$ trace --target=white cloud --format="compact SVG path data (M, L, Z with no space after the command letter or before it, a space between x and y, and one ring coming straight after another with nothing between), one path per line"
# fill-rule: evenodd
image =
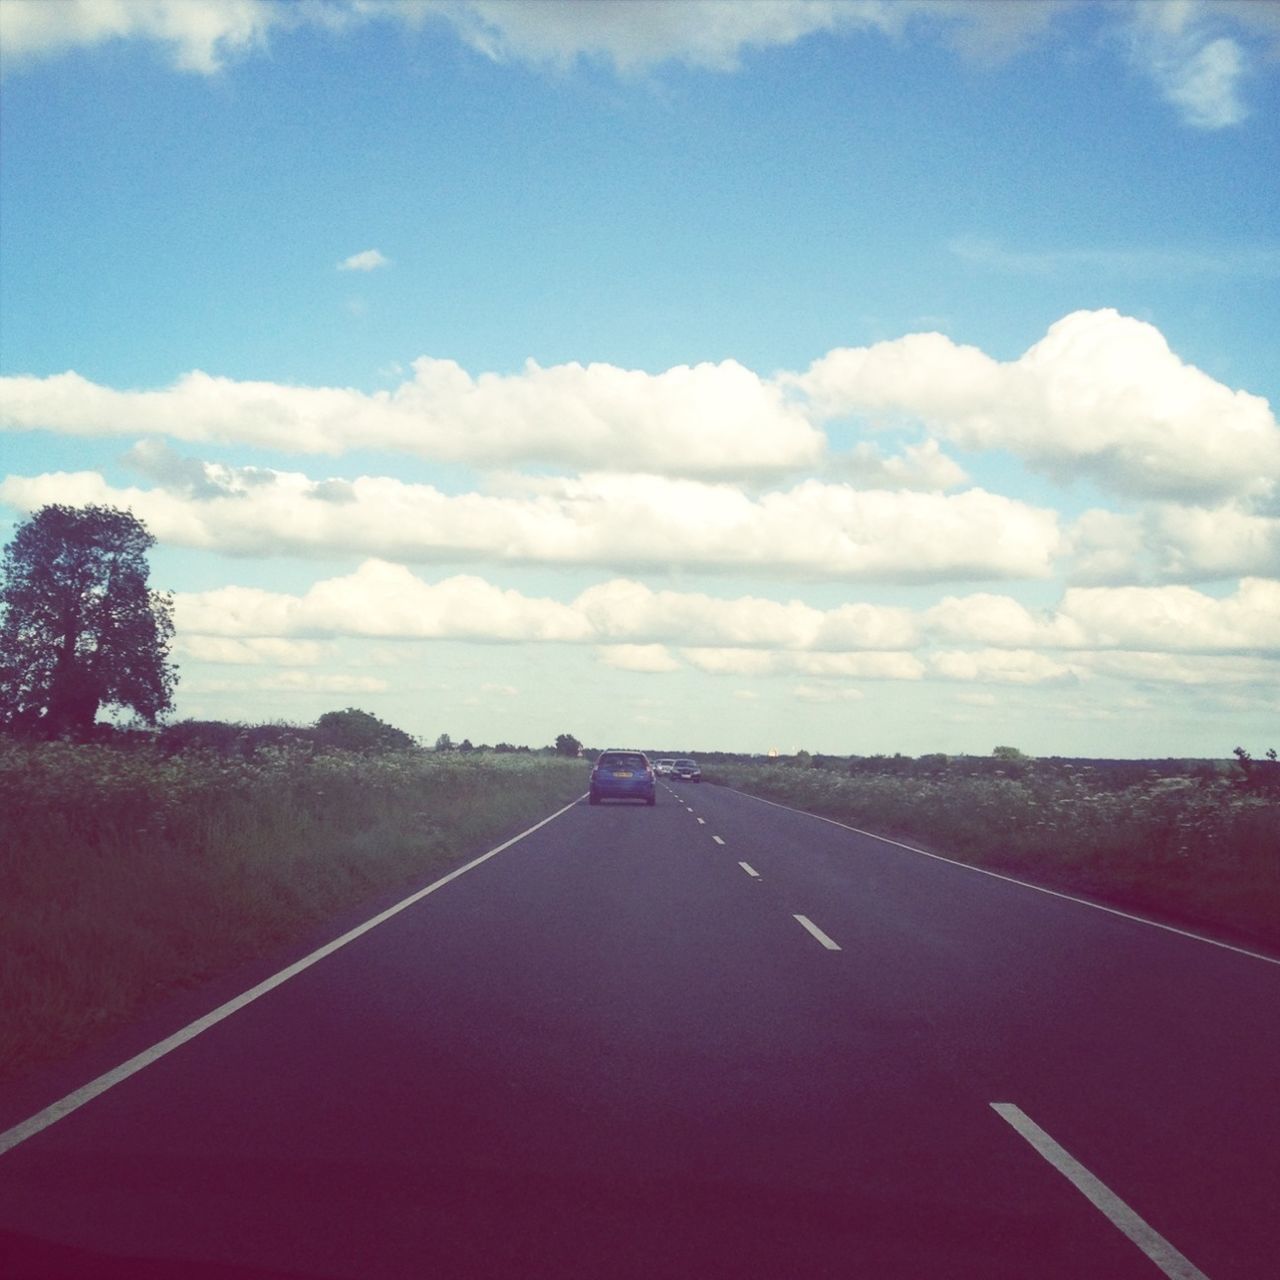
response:
M338 269L342 271L352 271L369 272L388 265L390 260L376 249L369 249L349 256L338 264Z
M347 636L498 641L580 641L592 638L590 626L569 606L500 589L478 578L462 575L429 585L403 567L372 559L348 576L316 582L301 598L243 587L226 587L204 592L178 594L175 598L175 622L180 631L211 636Z
M720 600L700 593L655 592L638 582L614 581L589 588L569 603L522 595L466 574L429 584L401 566L371 560L351 574L318 582L299 597L234 586L176 596L175 613L182 656L222 664L315 663L323 655L317 637L595 645L602 664L637 673L668 673L686 666L709 675L747 677L800 676L803 687L837 689L842 681L931 679L980 685L1039 685L1101 678L1201 685L1266 684L1276 678L1280 648L1280 581L1248 578L1230 596L1216 597L1184 587L1070 589L1054 611L1032 612L1014 600L985 593L947 599L917 617L858 605L823 612L747 597ZM852 643L894 639L904 646L896 649L822 648L840 635L852 607L858 624ZM719 635L719 645L698 642Z
M574 607L590 620L599 635L674 640L683 645L702 649L754 647L777 649L872 649L909 646L916 640L918 630L908 610L854 603L825 612L795 600L785 603L750 596L727 600L696 593L657 591L639 582L618 579L590 588L577 597Z
M963 597L948 597L925 612L923 619L929 639L945 644L983 645L990 649L1125 650L1214 653L1280 653L1280 581L1246 577L1231 596L1213 596L1186 586L1069 588L1055 609L1034 612L1007 596L979 593Z
M332 491L299 473L210 469L217 496L202 499L155 489L115 488L94 472L0 480L0 500L27 512L50 502L115 505L132 509L162 542L243 555L354 553L410 561L485 559L503 562L606 566L625 571L639 567L725 569L848 580L938 581L959 578L1046 577L1060 541L1055 513L976 489L953 495L868 491L813 481L754 497L728 486L608 474L530 481L527 496L447 495L429 485L412 485L388 478L359 477L335 502ZM855 628L861 623L849 616L838 625Z
M1093 675L1117 680L1184 687L1256 685L1266 699L1272 697L1280 681L1280 663L1262 658L1243 656L1178 655L1164 652L1119 651L1076 655L1074 662Z
M674 367L656 375L606 364L542 366L530 360L518 374L469 374L453 361L423 357L413 363L413 376L388 392L237 381L194 371L161 390L123 391L94 384L75 373L0 378L0 428L96 436L144 434L196 442L249 445L312 454L377 449L491 468L529 463L714 479L764 478L826 467L867 487L943 491L964 482L964 472L932 439L908 446L900 457L885 457L867 440L834 458L814 418L861 417L876 425L915 420L965 450L1007 450L1054 477L1086 476L1118 492L1200 504L1271 495L1280 482L1280 428L1265 398L1227 387L1179 359L1153 325L1107 310L1069 314L1016 361L1002 362L938 333L919 333L864 348L834 349L801 373L765 379L735 361Z
M229 56L264 46L270 28L292 21L291 6L266 3L262 0L55 0L4 0L2 28L5 59L29 59L119 39L148 39L167 47L177 69L208 75L220 70Z
M634 72L671 60L720 71L734 71L746 49L788 45L816 32L855 27L897 29L901 24L892 7L873 0L778 0L765 4L744 4L737 0L702 0L694 6L682 0L615 0L602 4L565 4L550 0L525 0L520 4L475 0L430 7L453 22L459 34L472 48L495 60L517 60L565 67L580 58L603 58L623 72Z
M1184 504L1151 504L1132 514L1093 510L1084 513L1072 527L1068 540L1072 562L1070 580L1082 584L1114 584L1150 581L1207 581L1253 576L1280 577L1280 517L1254 510L1249 503L1231 502L1217 506L1192 506Z
M1131 15L1130 50L1135 64L1154 81L1164 98L1177 108L1187 124L1204 129L1218 129L1241 123L1247 114L1239 91L1248 67L1245 50L1235 37L1213 34L1220 14L1213 7L1194 0L1141 0L1128 8Z
M1087 640L1090 647L1171 652L1280 653L1280 581L1246 578L1233 596L1217 598L1184 586L1067 589L1059 611Z
M953 459L943 453L935 440L927 440L915 445L908 445L899 457L887 457L871 442L859 442L847 455L833 460L833 471L846 476L859 487L932 491L946 491L966 483L968 478L963 468Z
M1280 428L1265 398L1227 388L1179 359L1155 327L1108 310L1074 313L1053 324L1045 337L1016 361L1001 364L975 347L958 345L939 333L920 333L869 347L833 350L791 381L823 416L861 415L884 421L919 419L945 438L967 449L1008 449L1039 469L1063 479L1079 473L1121 493L1199 501L1274 492L1280 479Z
M7 66L117 39L149 40L163 46L177 69L211 76L236 57L266 48L269 37L308 25L340 34L362 23L381 22L417 27L449 25L464 44L493 61L518 61L565 70L581 59L604 61L623 74L636 74L672 62L724 73L736 71L749 51L785 47L815 35L888 34L903 48L913 35L927 40L940 35L967 56L994 63L1014 56L1031 45L1071 39L1071 27L1053 20L1073 7L1072 0L1023 0L1020 4L967 0L773 0L761 4L734 0L609 0L608 4L558 0L309 0L304 4L254 0L5 0L2 51ZM1110 33L1119 33L1134 63L1191 126L1215 129L1240 122L1247 114L1239 92L1257 57L1266 58L1277 28L1273 5L1235 0L1141 0L1136 4L1098 6Z
M604 664L618 669L640 673L655 674L666 673L680 669L681 663L673 657L665 646L660 644L628 644L601 647L596 651Z
M1077 674L1074 667L1032 650L987 649L976 651L943 651L932 655L930 663L932 673L945 679L969 682L1027 685L1072 680Z
M983 593L962 597L948 596L927 611L925 618L931 634L945 643L977 644L1005 648L1037 646L1073 646L1083 641L1083 635L1071 619L1038 615L1010 597Z
M422 357L413 363L414 376L390 391L367 393L348 388L290 386L263 382L240 382L195 371L161 390L121 391L92 383L72 371L44 378L18 376L0 379L0 425L10 430L45 429L79 436L154 435L194 442L239 443L308 454L380 449L408 453L432 460L498 466L527 461L709 476L739 476L815 467L822 462L826 439L776 387L734 361L677 367L655 374L603 364L542 367L530 360L519 374L471 376L453 361Z

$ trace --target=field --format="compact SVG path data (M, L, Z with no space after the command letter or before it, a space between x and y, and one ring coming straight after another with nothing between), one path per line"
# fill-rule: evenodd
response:
M425 885L439 870L487 848L582 793L586 775L582 762L544 755L316 752L298 746L257 750L247 757L202 749L169 756L158 749L60 743L22 744L0 741L0 1082L59 1058L133 1020L165 997L310 934L334 916L399 888Z
M1274 768L1255 769L1254 783L1227 764L1165 762L1165 767L1097 762L971 761L924 757L918 761L900 760L763 763L717 763L705 772L708 779L769 799L919 845L929 851L1193 927L1280 955L1280 788L1256 785L1260 774L1270 784Z

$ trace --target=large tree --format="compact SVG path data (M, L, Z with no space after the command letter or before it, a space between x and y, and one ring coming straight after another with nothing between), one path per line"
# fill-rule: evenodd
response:
M99 708L108 704L131 709L150 724L170 706L177 670L167 659L173 632L171 597L149 589L147 554L155 539L132 513L109 507L44 506L20 527L4 551L0 596L0 722L20 731L82 735L92 728Z

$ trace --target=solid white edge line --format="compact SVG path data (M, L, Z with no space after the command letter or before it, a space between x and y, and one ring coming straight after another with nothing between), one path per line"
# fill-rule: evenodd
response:
M793 918L799 922L823 947L829 950L838 951L842 949L839 945L804 915L794 914Z
M0 1156L42 1131L288 980L470 870L509 848L579 804L584 797L580 797L509 840L451 872L297 961L109 1071L0 1134Z
M1280 965L1280 959L1160 922L1026 881L998 872L924 850L876 833L855 827L831 818L730 788L724 788L746 798L809 817L943 863L974 872L1110 914L1271 964Z
M1050 1164L1065 1177L1101 1212L1172 1280L1208 1280L1207 1276L1166 1240L1140 1216L1013 1103L990 1103L991 1108L1008 1123Z
M740 861L738 865L750 876L754 878L760 878L759 873L752 867L748 863Z

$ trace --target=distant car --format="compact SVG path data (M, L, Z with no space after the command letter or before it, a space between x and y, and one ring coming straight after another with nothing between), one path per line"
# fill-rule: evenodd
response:
M673 773L676 761L672 758L664 758L656 761L654 767L655 773L659 776L669 776Z
M699 766L691 759L684 758L676 760L671 774L678 779L701 783L701 772Z
M608 749L600 754L591 772L589 787L589 804L596 805L605 799L629 799L642 800L651 807L656 803L656 787L655 774L648 759L642 752L623 749Z

